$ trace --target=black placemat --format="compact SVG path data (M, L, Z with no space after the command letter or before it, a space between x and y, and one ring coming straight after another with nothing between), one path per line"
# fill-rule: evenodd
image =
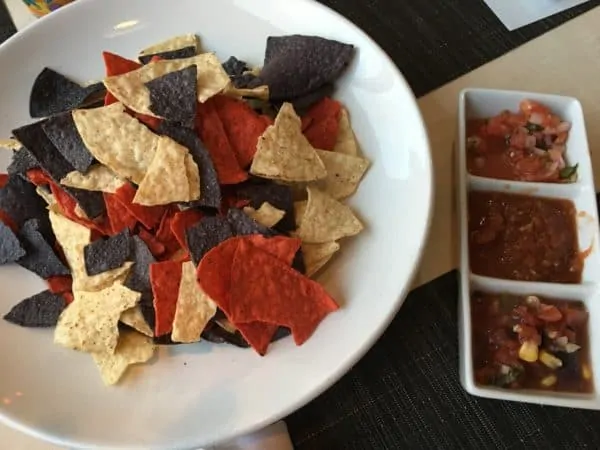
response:
M5 41L9 37L16 32L16 28L14 26L6 8L4 1L0 0L0 43Z

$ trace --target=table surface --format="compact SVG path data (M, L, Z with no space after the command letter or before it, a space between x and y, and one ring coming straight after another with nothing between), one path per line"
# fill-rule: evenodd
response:
M593 96L582 95L597 78L588 60L597 59L598 40L594 30L600 22L600 8L512 52L517 47L600 4L600 0L593 0L559 15L512 32L507 31L481 0L406 0L399 2L383 0L321 0L327 5L343 14L371 35L394 60L419 98L419 104L430 132L437 183L433 229L415 284L401 311L379 342L345 377L320 397L286 419L296 449L439 449L462 448L493 449L538 448L542 449L583 448L600 448L600 413L477 399L466 394L458 382L457 316L457 283L451 223L455 223L451 197L453 183L450 154L455 122L456 95L461 88L470 85L563 92L581 98L587 120L600 118L600 109ZM49 450L56 448L0 427L0 443L10 442L15 449ZM33 21L20 0L5 0L18 29ZM14 28L0 1L0 42L14 32ZM591 148L600 143L600 126L589 130ZM580 62L575 78L568 68ZM600 160L595 162L597 182L600 168ZM599 86L592 92L600 94Z

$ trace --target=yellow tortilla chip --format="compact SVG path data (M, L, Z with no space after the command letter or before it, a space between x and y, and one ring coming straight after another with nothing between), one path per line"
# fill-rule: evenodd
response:
M128 309L123 312L120 317L120 322L131 327L132 328L145 335L151 337L155 335L146 321L142 313L141 307L138 305Z
M269 87L265 85L263 86L258 86L254 88L237 88L231 84L226 88L224 94L238 98L246 97L247 98L255 98L267 101L269 98Z
M4 148L4 149L16 151L21 150L19 149L23 147L22 145L17 139L13 138L8 138L10 139L0 139L0 148Z
M197 173L198 167L192 159L187 165L186 160L189 153L187 149L168 137L161 136L153 159L144 178L140 184L132 203L150 206L168 204L174 202L196 200L199 196L199 189L194 194L198 195L194 198L190 198L190 184L188 180L188 165L191 170L194 165Z
M355 235L363 230L363 226L349 207L341 203L325 193L314 187L309 186L307 189L308 193L308 201L305 212L301 220L300 225L296 233L303 243L323 243L335 241L341 238Z
M73 118L78 131L87 148L98 161L107 167L114 173L124 179L129 179L137 184L141 183L148 168L153 159L158 143L159 136L153 133L145 126L125 112L124 106L119 102L105 107L73 111Z
M327 177L316 182L316 186L324 192L336 199L342 199L351 195L355 192L364 174L369 166L369 161L363 158L335 152L322 150L316 150L327 169Z
M301 200L303 201L298 201L294 202L294 212L297 229L299 227L303 218L305 214L308 201L306 200Z
M97 275L89 276L85 268L84 251L84 247L91 242L91 231L84 226L70 220L58 213L50 207L49 210L49 217L52 227L54 233L58 242L61 246L68 264L71 269L73 282L73 291L99 291L116 282L125 278L133 264L132 262L127 262L119 268L104 272Z
M156 349L152 339L134 331L127 330L121 333L118 339L118 343L113 354L109 353L96 353L92 354L94 360L101 374L102 379L105 384L110 386L118 383L130 365L148 362L152 357Z
M314 149L301 131L301 121L295 112L293 106L289 103L284 103L277 116L274 125L269 126L259 139L256 153L250 168L250 173L262 177L276 180L300 182L312 181L324 178L327 174L325 166Z
M195 266L191 260L182 264L182 272L171 338L175 342L190 343L199 341L202 332L210 320L215 314L217 309L216 305L201 288L197 280Z
M60 184L66 186L91 191L97 191L110 193L114 193L127 182L115 174L107 167L100 164L96 164L89 169L85 174L77 171L72 171L60 180Z
M74 300L61 314L58 320L54 335L54 342L62 346L76 350L92 353L114 353L119 338L118 321L123 311L133 307L139 302L141 294L131 290L119 284L115 284L98 292L87 292L74 290Z
M199 50L199 40L197 35L193 34L185 34L170 38L143 49L139 52L139 56L145 56L177 50L192 46Z
M56 204L56 200L52 193L40 186L39 186L37 187L36 188L36 192L49 206L52 205Z
M349 115L347 109L343 107L340 114L338 135L333 152L345 154L352 156L359 156L359 147L355 135L351 126Z
M214 53L205 53L189 58L154 61L125 74L109 77L104 80L104 85L117 99L132 110L144 114L157 117L150 109L150 95L145 83L169 73L181 70L193 65L197 65L198 99L201 103L227 88L230 82L229 77Z
M189 192L189 197L190 201L199 199L201 195L200 186L200 178L199 169L193 158L191 154L188 153L185 160L186 174L188 182Z
M285 211L280 210L276 208L269 203L265 201L258 210L248 206L243 208L244 212L257 222L269 228L271 228L277 224L285 215Z
M332 257L340 248L340 246L336 241L319 244L310 244L302 243L302 252L304 259L306 270L306 276L310 277L320 270Z

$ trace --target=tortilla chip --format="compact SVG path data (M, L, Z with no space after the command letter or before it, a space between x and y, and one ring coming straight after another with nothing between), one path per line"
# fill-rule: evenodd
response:
M119 284L114 284L109 287L97 292L74 291L74 300L62 313L57 323L54 338L55 343L71 349L93 353L114 353L119 338L118 322L123 311L133 307L139 302L141 294L133 291Z
M140 307L141 306L137 305L133 307L126 310L121 314L120 318L120 322L131 327L140 333L153 338L153 332L152 330L144 318Z
M169 52L190 47L194 47L198 52L200 45L198 36L192 33L188 34L178 35L145 48L140 51L138 57L143 63L144 61L139 57L158 55L162 53Z
M266 101L269 99L269 88L267 85L263 85L252 88L237 87L234 85L229 85L224 92L226 95L238 98L255 98Z
M115 103L109 106L93 109L73 111L73 118L77 128L86 146L98 161L106 166L122 178L129 179L137 184L141 183L154 157L159 137L138 121L125 112L124 106L120 103Z
M197 66L198 94L198 101L202 103L227 87L229 83L229 77L223 69L217 57L212 53L205 53L189 58L153 61L133 71L120 75L105 78L104 83L107 89L121 102L135 112L155 117L150 108L151 103L149 91L145 84L152 80L172 72L178 71L193 65Z
M53 231L56 237L57 241L61 246L68 264L71 269L73 281L73 291L99 291L111 285L116 281L124 278L129 271L133 263L127 262L121 267L93 276L88 276L85 265L84 251L84 247L91 242L91 230L82 225L78 224L51 210L49 216Z
M296 224L297 228L300 227L301 222L305 214L308 201L306 200L301 200L303 201L298 201L294 202L294 212Z
M52 193L45 188L41 186L37 186L39 187L36 187L36 192L48 205L52 205L56 203L56 200Z
M73 171L68 174L64 178L59 181L61 185L67 186L84 190L97 191L109 193L115 193L126 181L116 175L107 167L100 164L92 166L85 174L77 171Z
M148 229L152 229L159 224L163 216L165 210L165 206L159 206L149 207L137 205L133 203L136 193L136 189L129 183L127 183L118 189L114 196L129 212L133 216Z
M340 248L340 245L334 241L320 244L303 244L302 249L306 270L306 276L310 277L320 270L332 257Z
M355 235L362 231L364 227L349 207L339 202L327 194L314 187L309 186L307 189L308 193L308 201L305 213L301 220L300 225L297 231L297 236L301 239L303 243L323 243L335 241L341 238Z
M17 139L13 138L8 138L10 139L0 139L0 148L8 149L9 150L17 151L24 147L22 145Z
M150 165L144 178L140 184L132 203L148 206L164 205L175 202L191 201L199 198L199 175L198 168L186 148L166 136L160 136L154 158ZM190 195L190 182L188 178L188 169L193 178L192 183L198 181L194 199Z
M154 334L158 337L172 332L173 327L173 323L175 315L178 296L178 291L182 274L182 263L175 261L164 261L162 262L154 263L150 265L150 281L154 298L155 320L155 325Z
M49 291L50 290L46 290L23 300L13 307L3 318L5 320L16 325L24 327L36 327L43 328L54 327L66 305L64 298Z
M276 208L269 203L265 201L258 210L255 209L249 206L242 209L247 214L253 219L260 224L269 228L273 228L285 215L285 211L280 210Z
M216 305L200 287L196 277L196 269L194 263L190 261L182 264L182 274L176 308L171 339L175 342L190 343L199 341L202 332L210 320L215 314L217 309Z
M359 156L359 148L353 129L352 129L348 112L346 108L342 107L339 120L339 130L336 142L333 151L337 153L341 153L353 156Z
M197 68L194 64L181 70L168 73L160 77L154 79L145 84L150 96L150 108L155 115L171 122L179 123L188 128L193 128L196 115L197 97Z
M362 178L369 166L369 161L363 158L358 157L326 150L316 150L327 169L327 178L316 182L316 186L333 198L338 199L342 199L351 195L355 192Z
M339 123L341 108L341 103L328 97L325 97L312 106L302 120L309 119L310 123L307 127L303 128L303 133L314 148L325 150L333 150L339 133Z
M188 182L189 196L190 200L197 200L201 198L200 181L200 177L199 168L194 159L192 155L189 152L186 156L185 161L186 175Z
M250 168L250 173L265 178L286 181L306 182L324 178L327 174L326 170L316 151L301 132L301 120L296 114L291 104L285 102L277 116L273 126L269 126L259 139L257 150Z
M130 365L138 363L144 363L151 359L154 354L156 348L152 339L136 332L127 330L120 333L117 346L113 354L107 353L94 353L92 356L101 374L102 379L105 385L114 385L120 380Z

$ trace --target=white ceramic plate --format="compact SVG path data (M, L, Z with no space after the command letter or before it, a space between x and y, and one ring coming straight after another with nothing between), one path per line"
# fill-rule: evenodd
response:
M600 253L598 245L600 238L595 190L583 112L579 101L574 98L548 94L490 89L464 89L459 98L457 163L458 173L457 182L461 236L460 287L461 292L459 317L460 323L460 367L461 383L467 392L482 397L558 406L600 410L600 395L598 391L600 384L600 363L597 350L600 346L600 336L591 324L597 323L600 316L599 287ZM559 299L583 301L589 312L589 353L596 389L593 394L573 394L536 390L510 390L487 386L480 386L475 383L472 357L470 295L475 289L493 293L502 292L518 295L537 295ZM580 250L590 249L586 258L581 284L563 284L504 280L475 275L470 270L468 244L468 210L467 201L468 191L490 191L520 193L528 195L572 200L577 210L577 227ZM519 102L524 99L530 99L542 103L572 125L566 145L566 160L569 165L578 164L578 177L576 183L560 184L524 182L491 179L468 174L466 166L466 122L470 119L493 117L503 110L517 111Z
M133 58L139 49L177 34L196 32L201 36L204 48L214 50L222 60L233 54L254 64L261 64L266 36L296 33L315 34L352 43L359 49L354 63L339 85L338 97L348 106L358 138L372 166L351 203L366 225L366 232L343 244L341 253L320 279L344 308L327 318L307 344L297 348L289 338L275 344L263 359L250 350L205 343L162 350L157 362L131 370L120 387L105 388L90 357L52 345L52 331L23 329L0 321L0 418L16 428L62 445L143 448L190 448L209 444L262 427L296 410L334 383L370 348L397 312L406 293L426 236L432 201L432 172L427 135L415 99L396 67L378 46L350 22L315 2L304 0L219 0L165 0L80 0L27 28L0 47L0 136L7 136L12 127L28 122L28 98L33 79L45 65L82 82L103 77L102 50L110 50ZM44 284L22 268L0 267L1 305L2 314L21 299L42 289ZM7 162L6 154L1 155L3 168Z

